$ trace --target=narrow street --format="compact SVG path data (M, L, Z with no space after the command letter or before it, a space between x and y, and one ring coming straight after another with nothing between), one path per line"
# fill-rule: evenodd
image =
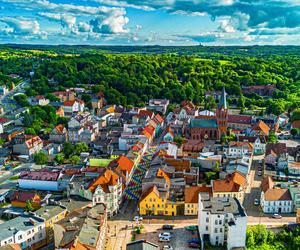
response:
M282 214L282 219L276 219L272 218L272 214L264 214L260 206L254 206L254 200L256 199L260 200L261 192L261 188L260 190L261 182L264 176L258 176L258 169L259 161L264 159L264 156L254 156L253 159L251 169L249 175L249 181L247 189L245 195L244 203L244 207L248 216L248 224L250 225L263 224L269 226L278 226L292 222L296 222L296 218L294 214Z

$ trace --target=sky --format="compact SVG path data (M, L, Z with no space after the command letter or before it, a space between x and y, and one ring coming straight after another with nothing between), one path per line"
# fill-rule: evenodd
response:
M37 44L78 44L101 45L196 45L200 44L207 45L262 45L266 44L275 45L300 45L300 0L120 0L17 0L0 0L0 43Z

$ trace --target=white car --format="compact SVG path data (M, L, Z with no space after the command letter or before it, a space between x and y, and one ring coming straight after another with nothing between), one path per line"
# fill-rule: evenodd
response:
M166 246L163 246L163 250L173 250L173 247L168 245L164 245Z
M159 240L161 242L170 242L170 237L160 237Z
M159 234L159 238L164 237L171 237L171 234L168 232L164 232Z
M254 200L254 205L257 206L260 204L259 200L257 199Z
M142 221L143 219L143 218L139 216L136 216L132 219L135 221Z
M273 214L273 216L272 217L276 219L281 219L283 217L281 215L277 214Z

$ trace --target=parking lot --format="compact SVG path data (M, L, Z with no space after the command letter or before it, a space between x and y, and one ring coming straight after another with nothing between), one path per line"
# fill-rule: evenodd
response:
M163 246L168 245L173 247L173 249L189 249L187 241L193 238L198 238L198 235L196 231L195 232L191 232L186 230L183 225L175 225L174 229L172 230L162 230L162 225L158 225L150 224L152 225L145 224L141 234L136 235L136 240L143 239L147 240L153 243L158 245L162 250ZM158 235L163 232L170 232L172 237L171 238L170 242L159 242L159 237Z

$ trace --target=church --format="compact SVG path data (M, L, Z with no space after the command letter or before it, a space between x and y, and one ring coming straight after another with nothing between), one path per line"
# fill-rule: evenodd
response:
M224 86L221 94L219 103L215 115L211 116L201 115L191 119L187 129L187 135L190 139L195 140L220 140L222 134L226 134L227 129L228 117L228 109L227 105L225 88Z

